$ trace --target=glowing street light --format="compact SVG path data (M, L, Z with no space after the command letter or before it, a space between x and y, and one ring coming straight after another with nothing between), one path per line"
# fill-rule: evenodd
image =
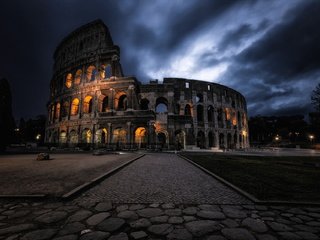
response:
M309 138L311 143L311 145L314 139L314 135L309 135Z
M41 136L41 134L37 134L36 136L36 140L40 140Z

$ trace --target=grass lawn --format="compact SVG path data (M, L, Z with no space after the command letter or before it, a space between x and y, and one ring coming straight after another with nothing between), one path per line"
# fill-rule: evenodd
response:
M320 167L315 167L315 164L320 165L320 157L300 157L248 156L242 156L218 154L188 153L184 153L183 155L205 168L223 178L238 187L251 194L260 200L304 201L320 202Z

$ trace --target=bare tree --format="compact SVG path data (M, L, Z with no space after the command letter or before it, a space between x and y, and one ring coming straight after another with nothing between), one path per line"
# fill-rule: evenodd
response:
M318 113L319 111L320 113L320 82L312 92L311 97L311 101L314 106L314 107Z

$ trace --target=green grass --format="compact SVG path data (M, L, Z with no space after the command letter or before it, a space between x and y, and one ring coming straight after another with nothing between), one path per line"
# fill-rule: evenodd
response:
M285 157L239 156L235 156L219 154L207 154L185 153L183 155L205 168L223 178L238 187L251 194L260 200L298 201L305 201L320 202L320 168L313 165L320 164L320 157Z

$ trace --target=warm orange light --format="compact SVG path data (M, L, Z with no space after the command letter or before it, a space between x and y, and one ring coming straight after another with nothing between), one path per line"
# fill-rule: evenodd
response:
M79 106L79 100L80 99L76 98L72 101L71 110L71 115L73 116L78 114Z
M70 72L68 75L67 73L66 82L65 84L67 88L70 88L72 85L72 75Z

